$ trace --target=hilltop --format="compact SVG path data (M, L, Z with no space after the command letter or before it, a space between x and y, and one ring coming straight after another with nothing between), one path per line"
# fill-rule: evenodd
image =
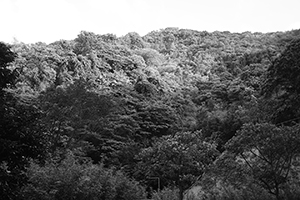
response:
M269 33L250 33L211 32L172 28L168 28L157 31L152 31L143 37L133 32L117 38L114 34L98 35L94 33L83 31L73 40L62 40L49 44L41 43L30 44L18 43L8 45L1 43L1 78L6 81L1 86L2 115L1 127L3 131L0 158L4 179L0 182L8 188L1 190L9 199L16 194L39 198L43 191L48 199L58 199L55 192L64 192L59 188L75 181L63 182L65 176L76 178L75 174L84 169L89 170L88 174L79 175L77 182L84 179L89 187L85 188L81 185L72 185L79 190L66 189L70 195L86 195L86 200L101 192L92 189L93 183L103 188L106 183L97 182L92 173L100 173L112 180L124 181L127 188L115 188L113 183L109 192L115 195L113 199L118 199L118 195L112 191L123 191L125 196L134 190L134 196L121 197L125 199L139 199L145 196L144 187L151 196L164 194L153 193L150 188L163 189L171 193L178 189L181 198L186 190L196 183L200 185L208 181L211 187L218 191L219 198L228 195L225 190L218 188L220 184L241 197L251 197L250 188L263 193L262 197L288 197L287 186L291 180L290 194L299 194L295 177L290 174L290 170L297 174L297 163L293 163L298 156L298 135L292 135L298 131L299 111L297 107L299 100L298 88L299 44L300 30ZM57 176L50 172L56 167L62 170ZM148 177L159 177L160 185ZM72 169L69 175L62 171L67 168ZM283 149L290 144L296 149ZM213 190L206 190L206 195L212 195ZM53 191L45 191L53 183ZM246 180L243 184L237 177L242 177ZM294 137L295 144L291 142L289 136ZM45 185L40 185L38 180L45 181ZM11 170L15 173L11 182ZM284 141L283 146L277 141ZM277 135L271 135L277 131Z

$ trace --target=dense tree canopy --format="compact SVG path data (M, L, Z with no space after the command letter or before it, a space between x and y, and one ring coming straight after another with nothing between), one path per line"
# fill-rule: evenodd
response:
M276 127L275 125L264 123L266 124L245 124L235 137L230 140L227 145L227 149L231 152L235 154L243 166L244 164L251 176L272 194L276 196L278 200L281 199L282 194L282 185L287 184L292 177L290 172L296 168L298 168L298 163L294 160L299 157L300 149L300 131L298 126L288 127Z
M10 50L9 46L8 46L4 43L0 42L0 87L1 89L6 88L10 85L14 83L15 79L15 75L14 71L10 70L8 64L14 61L16 55Z
M9 67L9 64L14 61L15 55L6 44L0 43L1 49L0 59L1 63L0 70L1 89L0 92L0 171L1 175L0 184L0 192L3 199L16 199L18 196L18 190L26 181L23 171L30 158L38 159L42 160L45 155L47 146L46 143L46 136L42 134L43 126L40 122L41 112L36 106L34 97L21 95L14 92L15 83L17 77L14 70Z
M148 197L161 197L172 192L169 196L183 198L184 192L194 185L201 185L203 190L198 199L234 199L273 198L269 193L278 198L293 199L299 194L298 146L299 96L299 30L270 33L249 33L211 32L172 28L166 28L141 36L134 32L118 37L112 34L100 35L82 30L74 40L62 40L47 44L41 42L33 44L16 43L11 46L0 42L0 141L1 196L5 199L30 199L39 198L60 199L64 187L73 198L118 199L135 199L144 198L144 193L138 193L137 189L147 188ZM149 176L159 177L161 181L160 188L149 180ZM108 178L102 182L95 179L96 175ZM69 173L64 173L68 165L73 169ZM59 170L59 174L52 173L54 168ZM67 184L73 184L74 188L70 189ZM261 191L261 196L252 191ZM153 189L160 189L155 193ZM204 189L210 187L210 191Z
M298 122L299 115L299 111L298 106L300 102L300 91L299 84L300 76L299 78L300 70L300 39L295 39L291 43L278 58L275 59L271 67L268 69L267 74L268 78L265 84L264 92L268 95L272 95L274 99L278 100L278 104L275 109L278 111L274 115L274 120L278 123L286 121L294 121Z
M179 199L182 200L184 191L192 186L203 174L208 167L218 155L215 145L204 141L200 132L191 133L193 132L184 132L182 133L177 133L173 136L165 136L158 140L150 147L143 149L142 150L139 156L140 161L138 167L146 178L156 177L160 178L165 185L173 185L178 186L180 192Z

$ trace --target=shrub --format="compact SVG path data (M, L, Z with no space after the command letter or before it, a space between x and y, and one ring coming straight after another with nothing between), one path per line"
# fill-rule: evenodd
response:
M25 199L30 200L91 200L89 199L98 200L135 200L144 199L145 195L144 188L140 186L137 182L126 177L122 172L104 168L102 165L96 165L86 160L78 160L72 153L68 153L64 159L60 160L52 160L51 162L47 162L44 166L40 166L39 164L32 162L27 172L27 176L29 177L29 183L22 189L22 193Z
M218 184L204 191L200 198L202 200L246 200L263 200L270 199L268 200L276 199L271 195L261 188L256 185L252 184L246 186L246 187L242 186L238 188L235 186L229 184L221 183L223 182L218 182Z
M164 188L163 190L156 192L153 193L152 198L154 200L179 200L179 191L178 189L168 188Z

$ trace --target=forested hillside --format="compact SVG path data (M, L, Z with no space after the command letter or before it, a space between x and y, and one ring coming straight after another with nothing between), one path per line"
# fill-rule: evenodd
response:
M18 42L11 45L0 42L0 196L4 199L56 200L93 199L105 200L164 199L218 199L298 199L300 192L300 108L300 30L271 33L239 33L198 31L174 28L168 28L151 32L143 37L133 32L121 37L112 34L100 35L83 31L72 41L61 40L50 44L41 43L29 44ZM191 198L190 190L195 186L200 189L198 194Z

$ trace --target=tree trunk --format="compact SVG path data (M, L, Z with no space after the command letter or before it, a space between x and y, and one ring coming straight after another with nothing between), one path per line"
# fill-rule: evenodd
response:
M277 181L275 179L275 185L276 183L275 188L275 195L277 200L282 200L280 193L279 185Z
M183 200L184 196L184 191L182 187L180 185L179 188L179 200Z

